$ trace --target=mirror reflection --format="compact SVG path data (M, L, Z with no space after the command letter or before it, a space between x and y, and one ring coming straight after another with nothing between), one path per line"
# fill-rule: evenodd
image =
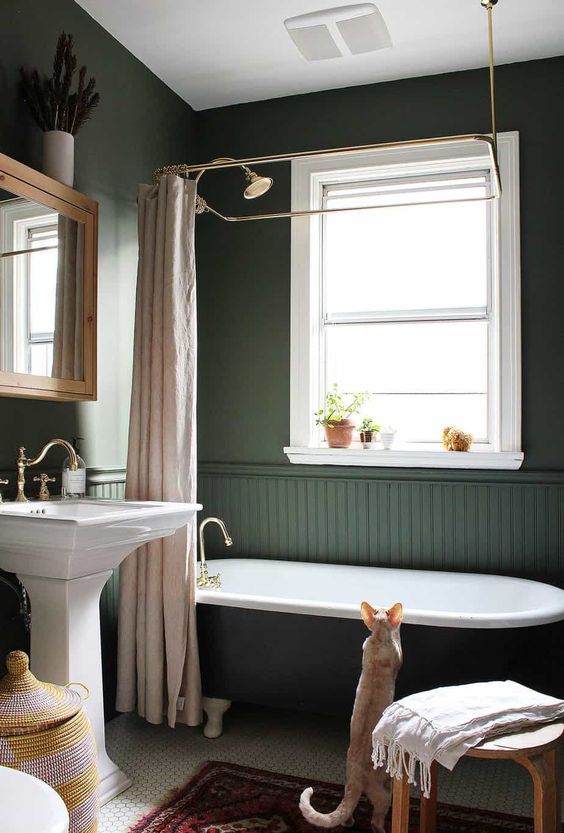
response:
M62 379L83 380L83 289L84 225L34 201L0 190L0 370Z

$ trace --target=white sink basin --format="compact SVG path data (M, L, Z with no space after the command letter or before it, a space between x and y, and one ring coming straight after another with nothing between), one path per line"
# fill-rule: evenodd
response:
M194 520L201 506L194 504L82 499L0 504L0 568L16 573L29 594L32 612L31 635L31 669L39 679L61 685L73 682L86 683L91 693L85 705L93 727L98 753L101 803L105 803L130 785L130 780L108 757L105 748L99 607L100 594L113 569L131 552L147 542L170 535ZM149 560L158 548L148 548ZM178 593L184 592L179 583Z
M129 552L148 541L174 534L175 530L187 523L199 506L193 504L100 500L86 499L20 503L5 503L0 505L0 567L8 571L52 578L71 579L116 567Z

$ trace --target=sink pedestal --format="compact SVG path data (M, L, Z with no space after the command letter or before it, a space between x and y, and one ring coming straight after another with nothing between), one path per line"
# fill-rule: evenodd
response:
M85 705L97 742L101 802L105 803L128 787L131 782L108 757L105 747L99 605L101 591L113 571L129 553L150 541L169 536L195 519L200 504L144 501L117 501L83 498L56 501L4 503L0 505L0 568L16 574L30 595L32 611L31 636L31 669L39 679L57 684L82 683L89 687L90 696Z
M99 600L102 589L112 574L112 569L68 580L17 574L29 595L32 609L31 646L31 670L38 679L57 684L82 683L90 689L90 695L84 704L94 732L98 753L98 765L100 776L100 800L103 805L131 785L131 781L108 756L105 747L105 736L100 631Z

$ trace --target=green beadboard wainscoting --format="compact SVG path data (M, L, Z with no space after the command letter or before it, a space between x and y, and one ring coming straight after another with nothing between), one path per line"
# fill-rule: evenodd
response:
M336 473L317 468L299 473L289 466L225 465L203 464L199 472L199 500L204 506L203 515L218 515L224 519L235 544L226 552L221 537L210 530L208 554L220 557L249 556L415 569L454 570L517 575L564 586L564 474L523 473L519 480L506 474L484 480L479 473L407 473L374 477L372 470L344 470Z

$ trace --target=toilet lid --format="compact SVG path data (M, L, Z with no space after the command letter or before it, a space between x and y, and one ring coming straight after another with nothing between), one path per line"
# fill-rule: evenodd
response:
M0 766L0 830L5 833L68 833L69 819L67 808L61 798L49 785L30 775L4 766Z

